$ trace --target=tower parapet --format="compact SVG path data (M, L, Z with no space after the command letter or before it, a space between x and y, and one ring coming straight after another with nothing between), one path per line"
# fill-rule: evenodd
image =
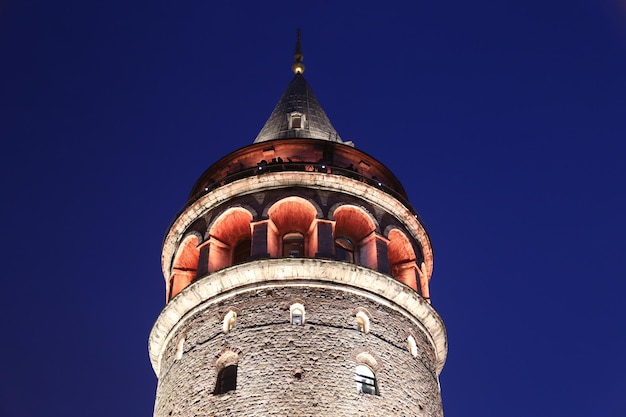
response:
M159 379L154 416L297 416L326 415L360 416L368 412L381 416L443 416L438 378L448 353L444 323L430 303L429 283L433 272L433 254L429 236L399 180L382 163L341 140L304 79L302 67L294 65L295 76L253 144L233 152L213 164L196 183L185 206L169 228L163 244L162 265L166 290L166 305L154 324L149 341L150 360ZM294 61L303 63L299 36Z

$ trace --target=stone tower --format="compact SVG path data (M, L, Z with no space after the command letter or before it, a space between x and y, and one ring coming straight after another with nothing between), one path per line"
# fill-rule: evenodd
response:
M184 209L176 216L163 241L162 266L166 287L166 303L149 336L149 354L158 382L154 416L333 417L337 416L374 417L444 416L438 378L447 356L447 342L444 324L430 303L429 283L434 263L430 239L399 180L380 162L341 139L304 78L299 34L291 82L253 143L227 155L209 167L193 187Z

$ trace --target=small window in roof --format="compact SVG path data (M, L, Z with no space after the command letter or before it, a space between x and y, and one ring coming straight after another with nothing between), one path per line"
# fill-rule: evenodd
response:
M305 119L305 115L301 113L296 112L289 114L289 128L292 129L300 129L304 128Z

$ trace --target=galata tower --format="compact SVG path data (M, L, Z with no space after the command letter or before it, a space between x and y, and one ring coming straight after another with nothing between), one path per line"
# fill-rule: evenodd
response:
M398 179L385 165L340 138L304 77L303 58L299 33L292 68L295 75L252 144L232 152L211 165L195 183L183 210L178 213L165 235L162 252L162 268L165 280L166 303L149 336L149 355L158 380L154 416L261 417L378 417L443 416L439 376L446 360L447 341L444 323L431 304L429 285L433 269L433 253L428 233Z

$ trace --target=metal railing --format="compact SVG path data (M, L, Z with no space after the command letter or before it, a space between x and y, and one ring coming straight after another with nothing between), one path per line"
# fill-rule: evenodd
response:
M268 163L259 163L254 167L244 168L237 172L229 174L221 178L207 180L209 181L201 191L191 196L183 207L177 212L167 228L166 235L174 222L184 211L188 207L203 196L220 187L238 180L242 179L274 172L285 172L322 173L330 175L339 175L357 180L379 189L399 200L404 206L408 208L418 221L425 227L424 223L421 217L403 194L388 186L379 178L366 176L352 169L319 163L295 162L270 162Z

